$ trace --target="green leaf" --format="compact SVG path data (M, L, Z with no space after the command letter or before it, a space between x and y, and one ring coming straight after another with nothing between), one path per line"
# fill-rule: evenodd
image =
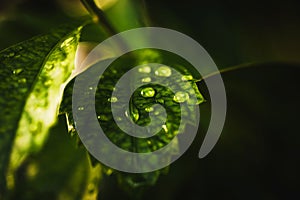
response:
M176 56L163 51L150 49L151 50L139 50L128 54L120 58L113 62L100 78L95 97L96 111L102 129L109 139L117 146L128 151L142 153L156 151L169 143L172 139L176 139L177 134L183 133L184 130L178 128L182 116L189 116L192 120L188 121L193 126L196 122L195 110L180 109L180 103L184 103L196 105L204 102L204 98L199 91L196 82L199 78L194 72L192 66L185 60L176 58ZM168 75L168 81L178 85L182 90L183 97L179 95L176 100L176 95L170 89L160 85L152 84L150 80L155 80L157 76L154 69L142 71L136 77L132 77L128 84L130 88L130 81L142 81L145 85L139 88L132 94L130 102L124 102L129 104L130 109L127 113L127 117L131 117L134 122L139 125L144 126L150 123L149 112L157 112L150 108L155 104L159 104L165 107L167 114L167 122L155 136L148 138L137 138L130 136L122 131L115 122L111 112L111 103L120 100L112 97L112 93L117 82L127 71L133 67L146 63L164 63L168 69L174 68L183 75L179 77L175 74ZM103 167L105 173L109 175L113 173L117 174L118 180L123 189L130 191L133 188L139 188L155 184L161 172L165 171L165 169L154 172L141 174L130 174L116 171L108 167ZM75 127L73 122L71 102L72 90L72 83L66 88L61 108L61 112L66 112L69 117L69 123L71 127ZM195 92L198 101L193 102L183 96ZM170 159L173 155L178 153L178 144L173 146L173 152L165 159ZM184 82L184 89L179 83ZM193 91L188 90L191 86ZM157 117L161 117L158 112ZM128 91L120 91L125 93Z
M59 28L46 35L38 36L13 46L0 52L0 77L1 81L0 86L0 109L2 113L0 120L0 193L4 192L5 184L5 174L10 159L10 169L13 171L24 159L27 155L40 149L46 138L48 130L56 122L58 106L59 106L64 86L72 72L74 65L75 52L79 38L80 31L84 22L80 20L70 24ZM9 175L8 180L12 183L12 177Z

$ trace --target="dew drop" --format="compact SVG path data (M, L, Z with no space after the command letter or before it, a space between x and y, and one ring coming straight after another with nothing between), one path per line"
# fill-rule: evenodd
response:
M173 99L175 102L182 103L188 100L189 98L189 97L188 93L179 91L180 92L176 92L174 97Z
M168 129L166 125L164 125L166 124L162 125L162 127L167 134L168 130Z
M167 77L171 76L172 72L170 68L167 66L163 66L159 67L155 72L155 75L163 77Z
M31 132L34 132L38 130L38 128L37 124L30 124L29 129Z
M143 77L142 82L147 83L151 82L151 78L149 77L145 77L147 78L144 78Z
M48 81L44 82L44 85L47 86L51 85L52 84L52 80L46 80Z
M160 115L160 112L159 111L155 111L154 114L155 115Z
M184 81L188 81L193 80L193 76L191 75L186 75L182 76L181 80Z
M27 82L26 78L22 78L17 81L20 83L26 83Z
M109 100L107 101L114 103L118 101L117 97L112 97L107 99Z
M54 64L46 64L45 67L46 70L52 70L54 68Z
M154 111L153 107L146 107L145 110L146 112L150 112Z
M155 94L155 90L151 87L147 87L143 89L142 88L141 95L144 97L153 97Z
M149 66L141 66L138 70L138 72L143 73L150 73L151 71L151 67Z
M14 70L13 69L13 74L17 75L21 73L23 70L24 69L19 68Z
M137 120L138 122L139 117L139 113L137 112L133 112L135 113L132 113L133 120L136 122Z
M80 111L83 111L85 109L83 108L85 107L82 106L78 107L79 112Z

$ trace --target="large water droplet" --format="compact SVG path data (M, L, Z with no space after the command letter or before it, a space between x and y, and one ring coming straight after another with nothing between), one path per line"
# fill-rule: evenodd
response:
M153 107L146 107L145 110L147 112L152 112L154 110Z
M151 82L151 78L149 77L145 77L147 78L143 78L142 81L143 83L147 83Z
M179 91L180 92L176 92L173 99L175 102L181 103L186 101L190 98L189 97L188 93Z
M108 101L112 103L114 103L118 101L117 97L110 97L112 98L108 98Z
M142 88L141 95L144 97L153 97L155 94L155 90L151 87L147 87L143 89Z
M163 77L167 77L171 76L172 72L170 68L167 66L163 66L159 67L155 72L155 75Z
M79 111L83 111L85 109L83 108L85 107L81 106L77 108Z
M193 76L191 75L186 75L182 76L181 80L184 81L188 81L193 80Z
M13 74L17 75L21 73L23 70L24 69L19 68L14 70L13 69Z
M141 73L150 73L151 71L151 67L149 66L143 66L139 67L138 71Z
M27 82L26 78L22 78L17 81L20 83L26 83Z

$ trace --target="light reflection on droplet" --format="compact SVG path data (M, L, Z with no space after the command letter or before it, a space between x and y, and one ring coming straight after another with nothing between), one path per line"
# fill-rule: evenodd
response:
M151 82L151 78L149 77L145 77L147 78L143 78L142 81L143 83L147 83Z
M150 112L154 111L153 107L146 107L145 110L146 112Z
M26 78L22 78L17 81L20 83L26 83L27 82Z
M151 87L147 87L143 89L142 88L141 95L144 97L153 97L155 94L155 90Z
M149 66L141 66L140 68L139 66L138 72L143 73L150 73L151 71L151 67Z
M186 75L182 76L181 80L184 81L188 81L193 80L193 76L191 75Z
M114 103L118 101L117 97L110 97L112 98L108 98L108 101L112 103Z
M172 72L170 68L167 66L163 66L159 67L155 72L155 75L163 77L167 77L171 76Z
M189 97L188 93L180 91L178 92L176 92L173 99L175 102L182 103L188 100L189 98Z
M80 111L83 111L85 109L83 108L85 107L82 106L78 107L79 112Z
M133 114L132 112L132 116L135 122L138 121L139 117L139 113L138 112L134 112Z
M51 85L52 84L52 80L46 80L48 81L44 82L44 85L47 86Z
M166 125L164 125L166 124L162 125L162 127L167 134L168 130L168 129Z
M13 69L13 74L17 75L21 73L23 70L24 69L19 68L14 70Z

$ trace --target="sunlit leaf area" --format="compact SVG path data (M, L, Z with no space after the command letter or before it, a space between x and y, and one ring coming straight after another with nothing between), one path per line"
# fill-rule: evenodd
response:
M150 200L203 199L300 199L300 130L299 126L300 100L300 3L291 0L279 2L257 1L198 1L118 0L1 0L0 7L0 200L19 200L44 199L48 200L99 199ZM224 128L216 145L206 157L199 159L198 154L209 127L215 127L210 122L212 110L211 96L205 81L214 77L215 73L202 77L186 59L162 49L141 49L127 53L114 60L99 79L97 87L89 87L88 93L82 93L80 98L84 103L90 93L95 93L95 108L97 120L109 140L120 148L133 153L147 153L157 151L173 141L170 153L163 159L170 160L180 152L181 145L177 137L188 133L189 127L198 127L197 135L190 147L180 158L168 166L152 172L140 173L123 172L102 163L91 154L81 140L76 127L81 123L88 126L90 118L83 122L74 121L73 108L80 112L86 110L86 106L73 107L72 96L75 79L91 69L95 63L85 64L84 60L94 47L109 37L126 30L148 26L172 29L188 35L200 44L209 54L218 67L225 85L227 100L227 110ZM150 115L162 120L163 116L153 105L160 104L167 113L166 121L156 135L146 138L137 138L126 133L117 125L123 123L121 118L114 118L111 106L118 105L127 94L125 90L117 97L112 95L119 79L135 66L140 66L137 73L127 83L128 87L133 87L133 82L144 83L131 96L128 107L122 114L132 122L140 126L154 125ZM94 53L99 57L98 62L115 57L114 53L108 48ZM154 82L162 77L180 89L176 92ZM161 63L156 69L146 63ZM200 123L195 114L199 109ZM182 118L190 118L181 125ZM156 164L157 160L153 159L151 163ZM112 153L111 159L116 159Z

